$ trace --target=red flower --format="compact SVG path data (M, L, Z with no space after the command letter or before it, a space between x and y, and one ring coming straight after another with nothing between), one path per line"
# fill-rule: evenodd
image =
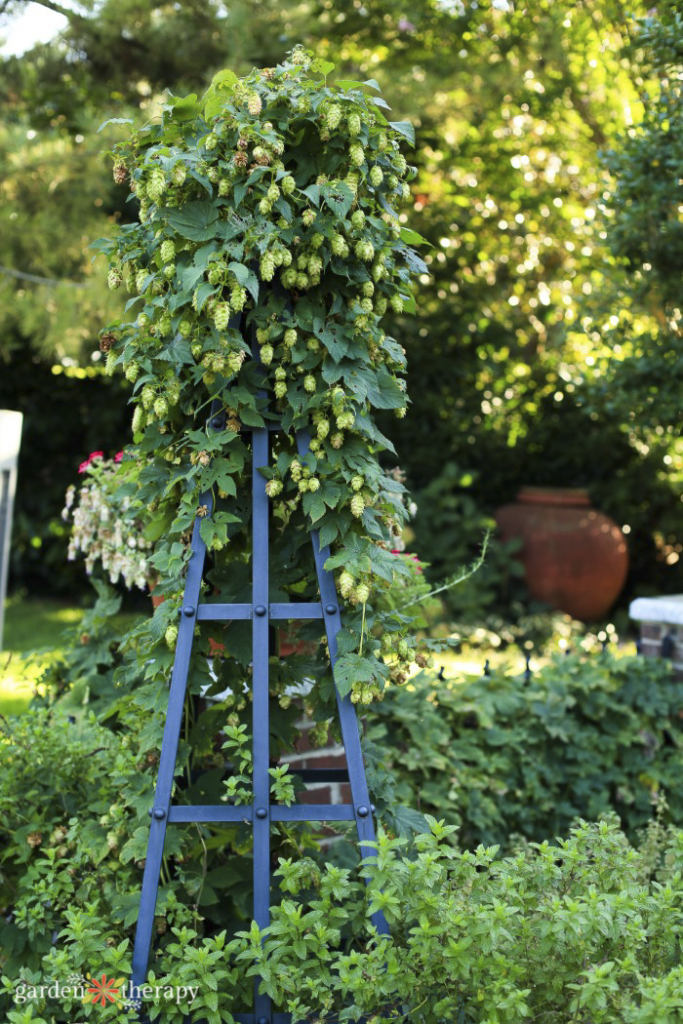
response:
M124 454L122 450L116 454L114 459L115 463L119 463L122 461L123 457Z
M115 987L116 983L115 979L108 979L104 973L100 980L96 979L92 979L92 987L88 988L87 992L93 996L92 1001L96 1006L100 1001L103 1008L108 1001L115 1003L120 989Z
M103 451L94 451L88 456L87 460L80 464L78 472L80 474L84 473L89 466L95 459L103 457L104 454Z

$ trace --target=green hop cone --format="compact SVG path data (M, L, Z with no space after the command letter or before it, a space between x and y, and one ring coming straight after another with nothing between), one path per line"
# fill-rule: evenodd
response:
M174 259L176 250L174 242L171 240L166 240L161 244L160 251L161 259L163 263L169 263Z
M139 375L139 365L135 361L131 361L125 368L125 375L127 380L131 383L135 383Z
M360 302L360 306L364 313L370 315L373 311L373 301L369 298L363 298Z
M317 425L316 429L317 439L323 442L328 435L330 430L330 424L328 420L325 419L320 421Z
M342 257L348 256L349 249L345 239L341 234L336 233L332 235L331 243L331 247L333 254Z
M287 195L291 195L294 191L296 187L296 183L294 177L290 175L288 175L283 178L281 182L281 186L283 193Z
M123 280L121 272L117 267L112 267L109 271L107 279L108 286L110 290L117 290L121 285Z
M166 644L170 650L174 650L178 639L178 627L175 625L169 625L165 632L164 637Z
M219 141L218 137L213 131L204 138L204 146L207 151L212 151L216 149L218 145Z
M152 171L146 187L146 193L149 200L157 204L162 197L166 187L166 180L163 170L159 167L155 167Z
M375 165L370 170L369 175L369 179L371 184L374 188L378 188L382 184L383 180L383 174L382 170L379 166Z
M316 382L315 377L311 374L307 374L304 378L303 385L305 390L309 393L315 392L316 388Z
M365 508L365 503L361 494L356 493L351 497L350 508L354 517L359 518L361 517Z
M260 270L261 276L264 281L270 281L273 279L275 272L275 262L271 253L266 253L261 257L260 264Z
M302 221L304 225L308 227L314 222L316 218L316 214L314 210L310 209L305 209L302 214Z
M145 414L142 406L138 404L135 408L132 419L132 432L135 434L139 433L143 428L145 424Z
M142 388L141 397L142 406L145 410L149 410L152 408L155 398L155 392L154 388L151 384L147 384Z
M266 482L265 488L266 494L270 497L276 497L283 491L283 485L281 481L276 479L272 479Z
M349 135L354 137L359 135L361 130L361 121L359 113L350 113L347 118L347 124Z
M175 186L180 186L185 182L187 174L187 169L184 163L176 163L172 171L172 181Z
M362 230L365 224L365 215L363 211L357 208L352 214L350 219L352 227L358 231Z
M186 320L181 320L178 326L178 332L182 338L186 338L190 337L192 332L192 326L190 322Z
M284 338L284 343L286 347L291 348L296 344L297 340L297 332L294 328L290 328L285 331Z
M345 430L350 429L353 427L355 420L354 414L349 411L347 412L343 412L336 417L336 425L339 430Z
M222 332L223 331L227 330L230 318L230 306L228 302L220 302L216 304L213 313L213 318L216 329Z
M386 311L388 306L388 302L385 296L381 296L375 300L374 306L374 310L377 316L382 316Z
M176 271L176 267L175 263L168 263L164 268L163 272L164 276L167 280L171 280L174 278Z
M154 400L153 408L156 418L163 421L166 417L168 413L168 405L167 401L163 396L159 396Z
M328 129L335 130L340 124L342 117L342 112L341 107L337 104L332 104L328 109L325 115L325 124Z
M355 475L350 481L351 487L354 492L360 491L364 485L365 481L363 476L359 475Z
M365 297L371 298L374 294L375 290L375 284L371 281L365 281L362 286L362 292Z
M268 198L262 198L259 204L259 211L263 216L267 216L272 210L272 204Z
M135 277L135 281L136 289L140 294L144 291L146 282L149 275L147 270L137 270Z
M262 102L258 93L254 92L249 95L247 106L249 114L254 117L259 115L262 110Z
M406 173L407 169L407 162L405 157L402 153L397 153L393 161L393 165L395 170L398 175L402 175Z
M276 398L280 399L284 397L287 393L287 386L286 382L282 381L276 381L274 387L274 391Z
M365 583L359 583L356 587L354 596L356 601L361 604L366 604L370 595L370 587Z
M360 182L360 177L357 171L349 171L344 180L346 184L355 196L357 194Z
M274 204L279 199L280 195L280 190L277 184L272 184L268 189L267 193L267 197L270 203Z
M396 293L392 296L391 295L390 303L392 310L397 314L403 312L403 300L400 294Z
M345 598L349 596L355 585L354 577L347 571L343 571L340 576L339 581L339 587L341 595Z
M111 348L107 354L105 362L105 372L109 377L113 374L115 367L117 359L116 352Z
M330 440L330 444L335 450L339 450L343 445L344 439L344 434L338 431L331 435Z
M264 366L269 366L272 362L274 354L274 350L271 344L266 344L261 347L260 352L260 359Z
M308 488L309 492L317 492L320 488L320 482L318 478L313 477L308 480Z
M230 297L230 304L231 308L240 313L244 308L247 296L245 288L238 284L234 284L231 290Z
M354 250L357 258L366 262L371 262L374 257L374 248L371 242L366 239L360 239L357 243Z
M353 143L349 149L349 154L351 161L356 167L360 167L364 163L365 157L364 149L361 143Z

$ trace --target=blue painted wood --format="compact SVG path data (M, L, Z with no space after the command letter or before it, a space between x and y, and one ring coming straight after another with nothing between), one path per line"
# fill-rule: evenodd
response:
M194 525L154 803L150 811L151 821L133 958L132 983L137 986L145 983L154 922L155 910L167 823L209 823L242 822L252 825L254 837L253 872L254 896L253 917L261 929L268 927L271 889L270 836L271 822L316 821L355 821L363 857L376 854L371 844L376 837L368 787L362 757L358 724L354 707L348 695L342 699L337 692L337 706L348 769L301 770L302 779L349 780L352 804L297 804L287 807L270 804L269 668L269 638L271 621L323 618L333 669L337 656L336 636L341 627L339 603L332 574L323 567L330 549L320 547L318 531L312 531L312 543L320 594L320 602L269 602L269 504L260 468L269 466L271 423L267 427L252 429L252 603L221 603L199 602L207 551L201 537L199 516ZM252 711L253 803L245 805L171 805L176 759L196 621L233 621L252 619ZM273 1013L269 997L259 993L256 979L253 1012L233 1015L240 1024L289 1024L290 1014ZM214 403L209 424L215 430L223 429L225 418L219 403ZM305 430L297 432L297 445L300 456L308 453L310 437ZM388 934L388 925L380 911L371 919L380 934ZM212 495L204 493L199 501L213 513Z

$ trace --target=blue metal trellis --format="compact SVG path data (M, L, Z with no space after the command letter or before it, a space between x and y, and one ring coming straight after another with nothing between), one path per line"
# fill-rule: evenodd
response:
M351 804L294 804L288 807L271 803L269 767L269 635L271 623L297 619L323 619L333 669L337 655L336 636L341 627L339 603L332 574L324 566L330 548L320 548L318 531L310 532L321 600L307 603L270 603L269 598L269 504L261 469L269 465L271 428L252 428L252 599L250 603L220 603L199 601L207 549L200 535L200 517L195 520L169 696L144 872L133 958L132 983L136 992L146 979L167 824L247 822L253 827L253 916L260 929L268 927L271 885L270 832L272 822L355 821L363 857L374 854L375 831L355 709L349 697L335 696L348 769L299 770L303 782L348 781L351 792ZM228 622L252 619L252 703L253 803L236 805L181 805L172 803L175 768L195 626L200 621ZM290 1014L273 1012L269 996L260 993L256 979L253 1012L232 1014L237 1024L289 1024ZM310 438L304 430L297 432L297 445L300 456L308 453ZM371 918L379 934L388 934L388 927L382 911ZM212 430L224 429L225 413L213 411L210 423ZM211 493L204 493L199 500L210 516L214 510Z

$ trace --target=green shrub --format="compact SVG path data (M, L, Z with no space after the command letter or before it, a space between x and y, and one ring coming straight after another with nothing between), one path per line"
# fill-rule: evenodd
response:
M447 841L452 828L430 819L428 832L417 837L407 853L404 842L380 833L377 859L367 862L368 887L357 873L329 864L322 870L310 860L280 861L282 900L273 910L271 927L262 935L255 926L229 940L224 933L201 939L193 928L180 925L148 976L151 984L199 987L195 1000L177 1004L159 997L145 1007L162 1024L233 1022L232 1013L245 1008L251 976L258 973L275 1004L292 1013L292 1021L384 1021L405 1021L426 1024L526 1024L531 1021L589 1024L672 1024L680 1019L683 997L679 937L683 921L683 833L650 829L641 852L631 847L614 822L582 823L560 845L535 844L501 861L493 848L461 853ZM126 977L131 953L125 942L115 948L103 941L107 926L87 911L68 914L68 952L55 949L43 960L43 973L31 975L33 985L82 966L82 951L87 948L90 969ZM47 1023L91 1017L92 1005L61 1007L41 1001L34 1005L40 1016L26 1015L25 1007L9 1011L11 1024L38 1021ZM368 916L381 906L390 922L391 937L378 937ZM126 1011L111 1006L93 1011L96 1020L127 1022ZM17 995L17 983L6 981L7 992Z
M459 841L470 848L481 842L506 845L512 832L534 840L565 833L577 816L593 821L611 808L617 812L630 836L650 818L653 796L663 790L670 800L673 822L683 825L683 762L681 758L683 684L675 681L665 663L639 658L615 658L606 653L589 657L574 655L558 657L528 680L499 674L464 681L442 682L423 672L406 687L391 690L370 726L371 755L388 769L394 784L393 799L460 824Z

